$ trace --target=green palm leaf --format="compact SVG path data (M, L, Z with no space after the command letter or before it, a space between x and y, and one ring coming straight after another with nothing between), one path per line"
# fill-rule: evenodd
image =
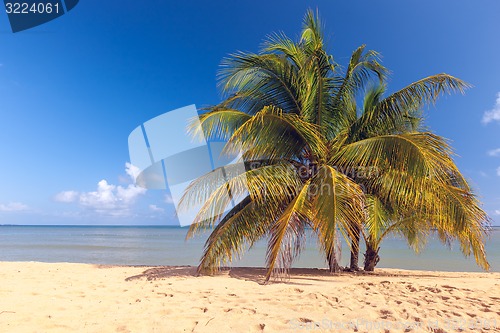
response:
M310 181L307 181L302 187L295 198L290 202L282 214L271 226L269 232L270 237L267 250L266 261L268 269L265 277L267 282L276 270L286 272L289 268L294 258L299 252L304 232L304 224L300 222L308 216L307 198L308 194L308 189Z
M327 165L322 165L319 169L311 184L309 192L311 196L311 208L310 223L316 234L327 259L335 253L337 229L342 233L344 237L348 242L354 235L355 229L362 225L363 217L364 196L360 187L346 176L332 167Z

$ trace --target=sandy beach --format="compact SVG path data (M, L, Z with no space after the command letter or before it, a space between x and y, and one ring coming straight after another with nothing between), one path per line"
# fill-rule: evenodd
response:
M361 275L344 274L333 276L319 269L294 269L289 279L262 285L264 269L252 268L235 268L213 277L196 277L194 267L140 267L102 266L83 264L23 262L1 262L0 267L0 332L409 332L500 332L500 273L459 273L412 271L381 269L372 275Z

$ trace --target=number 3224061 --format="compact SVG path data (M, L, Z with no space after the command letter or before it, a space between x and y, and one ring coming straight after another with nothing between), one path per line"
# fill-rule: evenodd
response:
M6 11L7 14L46 14L59 13L60 8L59 7L59 3L35 3L31 4L14 2L15 3L5 3Z

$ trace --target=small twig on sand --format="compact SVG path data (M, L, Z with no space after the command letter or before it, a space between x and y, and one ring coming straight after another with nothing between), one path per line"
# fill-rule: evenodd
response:
M1 310L0 315L4 313L16 313L12 311L2 311Z
M213 317L209 319L205 325L206 326L207 326L209 322L215 318L216 317Z

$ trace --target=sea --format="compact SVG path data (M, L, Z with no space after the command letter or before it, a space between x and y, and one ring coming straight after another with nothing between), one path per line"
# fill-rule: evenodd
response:
M0 226L0 261L64 262L113 265L139 265L152 266L175 265L198 265L208 233L186 240L187 228L171 226ZM381 259L377 267L416 270L474 272L483 271L475 263L473 256L466 258L460 251L458 244L453 243L450 248L440 243L436 236L431 235L424 250L417 254L409 247L404 239L392 236L382 243L380 253ZM317 249L317 241L309 234L305 247L300 256L294 263L293 267L301 267L322 268L327 267L322 255ZM261 267L265 265L266 242L264 240L256 244L239 259L234 260L230 265L234 267ZM490 263L492 272L500 272L500 227L493 227L486 243L487 258ZM341 264L346 266L349 261L349 249L343 244ZM360 254L360 266L364 255Z

